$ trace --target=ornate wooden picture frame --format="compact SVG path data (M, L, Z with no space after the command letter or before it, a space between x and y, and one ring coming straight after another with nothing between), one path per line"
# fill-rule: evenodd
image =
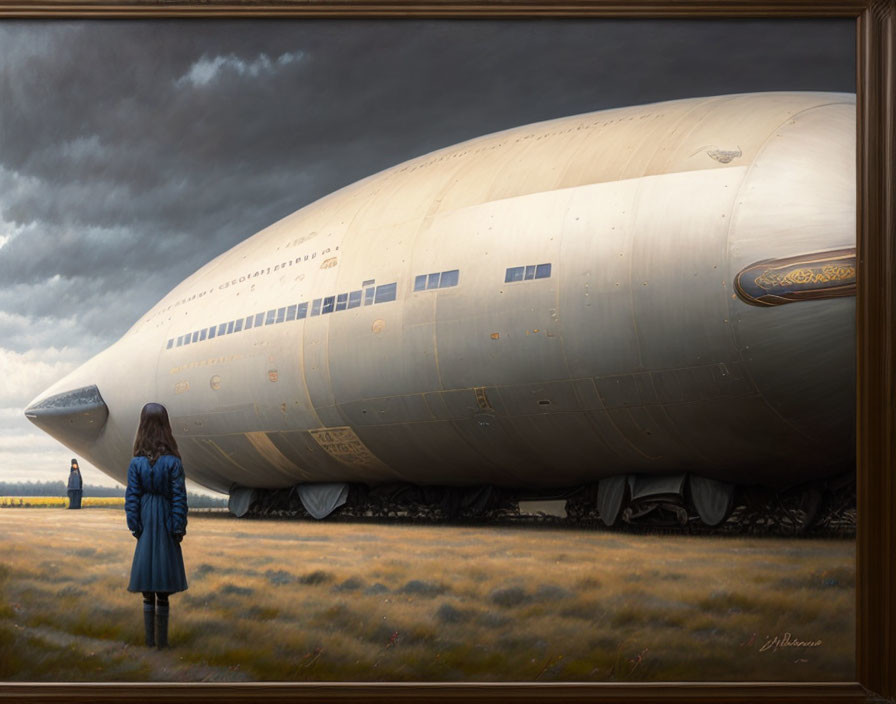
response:
M0 700L21 702L236 701L292 702L301 701L528 701L551 702L594 701L657 702L857 702L896 698L896 505L896 0L632 0L622 3L611 0L427 0L301 0L279 2L208 0L189 2L158 0L0 0L0 18L207 18L218 17L295 18L733 18L852 18L857 24L857 242L855 260L857 339L857 471L858 505L856 605L856 676L853 682L825 683L444 683L240 683L102 683L66 684L0 683Z

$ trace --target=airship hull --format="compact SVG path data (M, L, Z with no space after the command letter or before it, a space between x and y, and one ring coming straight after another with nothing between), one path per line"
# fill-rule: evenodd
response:
M150 399L167 405L190 478L213 489L286 487L305 483L340 482L537 487L575 486L622 474L663 475L686 472L728 483L788 487L842 470L854 455L855 300L849 296L849 252L855 245L855 96L838 94L774 93L676 101L565 118L498 133L421 157L347 187L274 224L210 262L160 301L122 339L35 399L28 417L119 481L124 479L139 410ZM109 413L99 428L48 426L40 405L62 393L95 385ZM833 269L825 253L844 252ZM746 270L758 273L738 289Z

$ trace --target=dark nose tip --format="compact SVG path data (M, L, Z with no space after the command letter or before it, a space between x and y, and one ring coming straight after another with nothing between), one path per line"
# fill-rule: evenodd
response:
M55 438L63 442L70 441L90 441L96 439L108 418L108 409L96 386L92 385L68 391L49 397L31 405L25 409L25 415L30 421Z

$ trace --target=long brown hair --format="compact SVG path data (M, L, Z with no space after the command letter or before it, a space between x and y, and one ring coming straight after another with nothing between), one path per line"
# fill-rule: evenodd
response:
M180 458L177 444L173 436L167 412L163 405L156 403L147 403L141 411L139 423L134 442L133 456L146 456L153 464L162 454L169 454Z

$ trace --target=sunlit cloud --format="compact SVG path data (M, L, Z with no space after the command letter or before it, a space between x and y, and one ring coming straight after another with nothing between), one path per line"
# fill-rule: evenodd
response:
M272 60L267 54L261 53L255 59L248 61L231 54L226 56L220 55L210 58L204 56L191 65L190 69L175 82L180 86L190 84L195 87L205 86L211 83L220 76L228 73L240 76L253 78L263 74L273 74L279 69L302 60L305 52L299 51L284 53Z

